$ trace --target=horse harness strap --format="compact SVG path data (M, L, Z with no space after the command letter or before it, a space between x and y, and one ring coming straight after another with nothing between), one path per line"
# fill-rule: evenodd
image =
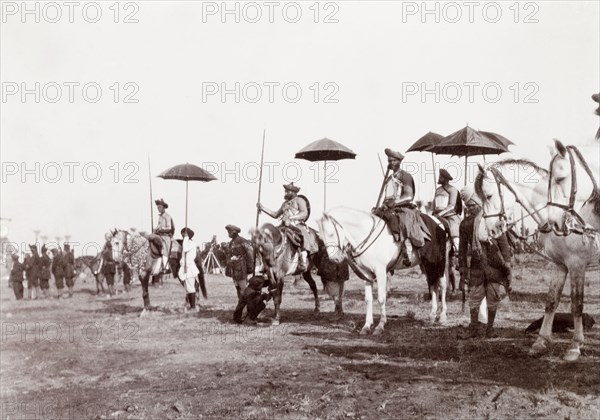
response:
M553 231L558 236L567 236L571 233L581 234L588 233L597 233L598 231L590 227L574 208L575 201L577 193L577 177L574 153L576 154L585 170L592 182L594 192L598 189L596 181L592 172L584 158L579 150L576 146L568 145L566 149L569 156L569 160L571 172L571 185L568 205L557 203L552 201L552 174L553 164L559 155L554 156L550 163L550 169L548 185L548 197L547 206L553 206L565 210L566 215L571 215L581 226L579 229L574 223L565 221L562 232L553 227L551 228L548 223L540 228L541 232L546 233ZM567 226L569 224L572 226Z
M341 224L334 218L330 214L329 217L332 221L334 225L334 230L335 230L339 248L344 250L350 259L354 259L359 257L366 252L381 235L385 229L385 222L382 228L372 241L365 246L375 231L377 225L377 221L373 218L373 224L370 231L367 235L363 241L362 241L355 247L348 243L346 247L342 248L340 236L338 230L338 225L341 229ZM365 247L361 250L360 249L361 247Z

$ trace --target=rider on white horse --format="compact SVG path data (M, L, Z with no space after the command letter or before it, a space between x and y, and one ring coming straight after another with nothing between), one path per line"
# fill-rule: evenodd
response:
M412 175L399 168L404 157L401 153L386 148L385 152L388 157L388 168L394 172L385 181L384 200L382 206L371 209L373 213L385 220L393 234L395 241L401 243L401 261L404 266L410 267L414 248L418 249L424 246L426 240L431 240L431 234L421 218L420 213L413 202L415 194L415 184Z
M285 201L277 211L272 211L265 208L261 203L257 203L257 208L273 218L281 218L283 226L291 227L301 234L303 241L301 252L299 254L298 271L302 272L306 271L308 264L308 254L310 254L318 252L318 246L313 235L304 223L309 216L309 212L306 200L298 195L300 188L291 183L283 186L285 191L284 196Z

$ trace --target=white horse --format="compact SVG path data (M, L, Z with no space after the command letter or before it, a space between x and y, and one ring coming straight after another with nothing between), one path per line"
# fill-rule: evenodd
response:
M529 161L509 159L480 168L481 172L476 182L476 190L484 202L484 212L489 216L485 219L488 230L493 235L501 228L506 228L506 224L500 220L507 205L500 195L497 182L503 185L524 208L540 227L540 239L546 253L557 265L562 275L553 279L546 304L544 320L538 338L532 347L531 353L537 355L546 352L551 339L553 321L567 276L569 276L571 285L571 304L575 329L573 339L563 359L573 361L578 359L584 340L582 320L583 304L583 290L586 266L599 262L600 256L598 230L600 226L600 206L597 194L593 196L591 190L579 189L572 208L584 219L585 226L573 224L566 226L564 222L573 220L562 215L565 210L553 204L568 205L571 196L564 193L566 185L571 186L571 165L566 166L563 159L567 159L566 149L558 141L556 145L560 158L553 159L551 183L549 172ZM582 168L581 159L574 159L576 179L583 179L588 175Z
M353 270L365 281L366 321L359 334L368 334L373 323L373 281L377 282L378 301L380 305L380 321L372 334L377 335L383 332L386 321L387 275L400 255L400 246L394 240L392 233L382 219L364 211L342 207L337 207L324 214L318 222L321 239L325 242L330 260L338 262L347 259ZM436 235L444 235L441 242L445 244L445 252L437 256L438 262L427 261L415 253L411 261L411 266L420 265L427 277L432 296L432 309L430 315L431 322L435 321L437 313L437 293L441 293L441 312L439 316L440 323L445 323L447 319L446 295L447 285L446 272L450 269L448 255L451 244L451 240L438 222L426 215L426 223L435 239Z

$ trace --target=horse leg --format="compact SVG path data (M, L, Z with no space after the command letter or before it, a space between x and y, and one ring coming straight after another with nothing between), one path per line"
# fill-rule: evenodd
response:
M440 284L441 304L442 308L440 313L439 320L440 324L445 324L447 321L447 310L446 299L448 287L448 282L445 276L441 276L443 277L439 280Z
M315 306L314 313L318 314L320 311L320 302L319 300L317 287L315 282L309 270L308 270L303 273L302 274L303 279L309 284L310 288L313 293L315 301Z
M430 323L434 323L437 317L437 313L438 305L437 307L438 293L438 289L439 279L435 280L431 278L428 273L427 279L431 296L431 311L429 317Z
M569 272L566 267L560 267L562 276L555 277L551 285L547 298L544 319L537 339L530 350L530 354L535 355L544 353L547 349L548 343L550 343L552 338L552 327L555 313L558 307L566 279Z
M387 293L387 273L385 269L384 269L377 273L378 289L378 300L380 307L380 320L377 326L374 331L373 335L379 335L383 333L384 328L387 321L386 307Z
M372 283L366 281L365 286L365 292L366 314L366 318L365 323L363 327L360 332L361 336L369 333L373 322L373 300L372 287L373 289Z
M344 291L345 281L340 282L338 298L336 302L336 311L338 314L340 320L344 315L343 306L343 295Z
M583 325L582 321L584 292L585 268L570 271L571 297L571 310L573 315L574 327L574 335L570 346L564 358L565 361L576 361L579 357L581 353L579 348L583 347L584 342Z
M149 288L150 277L150 272L144 272L143 274L139 276L141 282L143 294L144 310L150 310Z

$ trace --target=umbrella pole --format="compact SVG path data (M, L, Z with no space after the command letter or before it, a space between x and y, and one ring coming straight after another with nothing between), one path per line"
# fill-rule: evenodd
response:
M327 162L325 159L324 164L324 213L326 210L326 192L327 178L326 180L327 175L326 171L327 167Z
M150 201L151 221L151 225L150 232L153 232L154 228L153 219L153 198L152 189L151 170L150 161L150 157L148 154L148 161L149 181Z
M188 182L186 179L186 199L185 216L185 227L188 227Z
M465 155L465 171L464 182L464 186L468 185L467 184L468 170L468 155Z
M435 158L434 160L435 155L436 154L432 153L431 156L433 168L433 182L434 196L435 198L436 186L435 169Z

